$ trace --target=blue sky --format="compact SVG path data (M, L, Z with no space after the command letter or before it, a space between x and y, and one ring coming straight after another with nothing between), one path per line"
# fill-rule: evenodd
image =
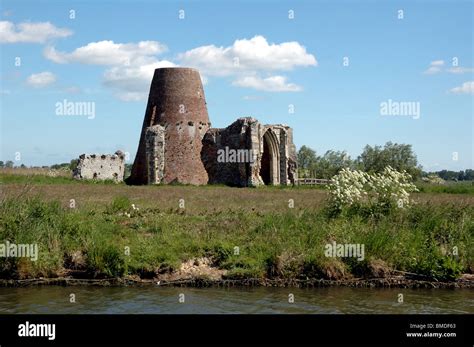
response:
M237 1L231 3L216 1L171 2L129 1L2 1L0 15L1 79L1 160L14 160L17 152L21 157L15 164L46 165L68 161L84 153L112 153L119 149L130 153L130 163L136 152L150 83L154 68L162 66L189 66L199 68L203 77L209 114L213 127L225 127L239 117L252 116L264 123L285 123L294 128L294 140L297 147L308 145L321 154L330 149L346 150L354 159L366 144L381 145L388 141L412 144L421 165L427 170L473 168L473 6L473 1ZM65 101L95 103L95 117L57 115L56 103ZM421 114L381 115L381 102L418 102ZM349 65L344 67L344 57L348 58ZM290 10L294 11L294 19L289 18ZM21 65L14 65L19 56ZM292 104L295 113L288 113Z

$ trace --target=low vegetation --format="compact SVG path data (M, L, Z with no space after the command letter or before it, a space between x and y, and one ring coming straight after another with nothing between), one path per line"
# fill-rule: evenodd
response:
M319 189L266 187L254 189L241 189L215 186L199 187L168 186L150 187L130 187L120 184L100 184L74 181L64 177L35 177L21 176L23 180L2 173L2 199L0 207L0 239L16 243L38 243L40 256L36 262L23 258L0 258L0 278L15 279L63 276L67 275L94 278L116 277L161 278L179 270L181 265L193 259L210 259L213 267L222 270L223 278L240 279L248 278L295 279L319 278L334 279L378 277L396 273L411 273L431 281L452 281L464 273L471 273L474 269L474 200L469 194L414 193L411 208L393 208L387 213L372 214L359 210L344 214L335 214L328 206L328 192ZM365 259L325 257L325 244L365 244ZM430 186L420 186L421 191L435 189Z

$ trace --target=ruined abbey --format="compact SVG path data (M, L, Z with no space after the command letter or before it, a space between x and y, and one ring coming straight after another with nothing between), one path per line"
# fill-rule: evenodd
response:
M212 128L208 116L204 91L198 71L190 68L156 68L152 81L138 149L131 175L126 181L131 184L167 184L171 183L196 184L218 183L236 186L256 186L264 184L294 184L296 176L296 152L292 136L292 129L284 125L263 125L253 118L240 118L225 129Z
M126 182L133 185L178 183L198 185L209 184L223 184L244 187L268 184L275 185L287 185L296 183L296 151L293 141L292 129L285 125L264 125L250 117L240 118L226 128L212 128L208 116L204 92L199 72L190 68L160 68L155 70L151 86L137 152L131 173Z

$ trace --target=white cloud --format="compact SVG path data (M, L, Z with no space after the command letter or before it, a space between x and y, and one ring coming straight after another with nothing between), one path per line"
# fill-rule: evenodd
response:
M231 83L236 86L272 92L295 91L303 90L300 86L287 82L285 76L273 76L262 78L258 76L260 72L283 71L289 71L299 67L317 66L316 58L305 50L307 49L296 41L279 43L268 43L265 37L257 35L250 39L238 39L229 47L218 47L214 45L201 46L190 50L178 55L178 60L182 65L197 68L201 73L207 76L233 76L237 78Z
M78 63L96 65L128 65L134 62L150 60L154 56L162 53L167 50L167 46L155 41L141 41L137 43L115 43L111 41L90 42L85 46L80 47L69 53L61 52L57 51L54 47L45 47L44 54L46 58L57 63Z
M423 73L428 74L435 74L441 71L441 69L439 67L435 66L431 66Z
M49 72L40 72L42 73L34 74L31 75L27 78L26 83L30 86L31 86L35 88L42 88L52 84L56 81L56 77L53 73Z
M427 74L435 74L441 71L441 70L445 63L443 60L437 60L431 62L429 67L428 68L424 73Z
M456 94L474 94L474 81L469 81L462 84L462 85L451 89L450 92Z
M286 77L282 76L273 76L266 78L262 78L255 76L247 76L235 80L232 84L236 86L243 87L252 88L256 90L271 92L295 92L303 90L301 87L295 84L291 83L287 83Z
M279 44L269 44L263 36L256 36L251 39L236 40L231 47L202 46L192 49L177 56L177 63L164 59L158 59L157 56L167 51L167 47L162 43L155 41L143 41L136 43L116 43L112 41L91 42L70 52L62 52L57 50L52 46L46 47L43 53L46 58L59 64L74 63L108 66L103 75L103 83L114 91L115 95L123 101L137 101L146 100L153 75L155 69L164 67L185 66L199 68L203 84L207 84L209 76L231 76L235 78L234 85L268 91L298 91L302 88L286 81L286 77L280 76L273 76L266 78L257 77L261 71L288 71L297 67L316 66L317 62L314 56L306 52L306 48L297 42L286 42Z
M225 47L218 47L214 45L203 46L195 48L178 55L178 59L183 65L197 68L204 73L211 76L227 76L237 74L244 72L254 72L258 70L274 71L279 70L284 71L291 70L297 67L317 66L316 58L311 54L307 53L306 48L295 41L276 44L267 42L266 38L262 36L256 36L251 39L246 39L236 40L231 46Z
M443 71L456 74L470 73L474 71L474 69L473 68L461 67L456 67L446 68L444 71L443 69L446 63L442 60L431 61L430 65L427 70L424 71L425 74L436 74Z
M103 83L112 89L118 98L125 101L132 101L145 100L148 92L155 68L176 66L176 64L166 60L158 60L156 56L168 50L167 47L162 43L155 41L142 41L135 43L117 43L109 40L88 43L87 45L80 47L69 53L57 51L54 47L45 47L44 54L46 58L60 64L74 63L111 66L104 72L103 79Z
M429 64L432 66L444 66L445 62L442 60L435 60L437 61L433 61Z
M18 43L22 42L27 43L43 43L54 38L63 38L72 35L72 31L64 28L58 28L49 22L37 22L33 23L29 22L24 22L17 24L15 24L9 21L0 21L0 43Z
M119 66L113 67L105 71L104 76L104 84L109 87L115 90L116 94L121 100L128 101L137 101L146 100L155 69L159 68L176 66L175 64L169 61L164 60L162 61L155 61L149 64L132 66Z

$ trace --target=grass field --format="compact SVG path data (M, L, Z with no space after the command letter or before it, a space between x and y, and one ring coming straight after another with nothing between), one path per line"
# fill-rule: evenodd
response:
M371 217L356 215L349 217L330 217L326 210L327 193L324 189L305 187L292 188L270 187L243 189L220 186L127 186L123 184L85 182L75 181L65 176L53 177L40 173L32 175L1 172L0 239L18 243L39 243L40 257L36 263L23 258L0 258L0 278L58 277L76 272L92 278L136 276L142 278L159 278L181 270L183 262L209 258L212 267L220 270L224 278L273 278L294 279L317 278L334 279L383 276L394 271L416 273L432 280L452 281L462 273L472 273L474 266L474 196L470 187L448 192L424 185L423 192L413 195L416 205L408 210L400 210L385 216ZM333 258L324 256L324 245L332 242L365 244L365 259L357 262L354 258ZM456 248L458 255L451 254Z
M417 185L420 192L433 193L438 193L461 194L469 194L474 195L474 182L448 182L444 184L438 184L418 183Z

